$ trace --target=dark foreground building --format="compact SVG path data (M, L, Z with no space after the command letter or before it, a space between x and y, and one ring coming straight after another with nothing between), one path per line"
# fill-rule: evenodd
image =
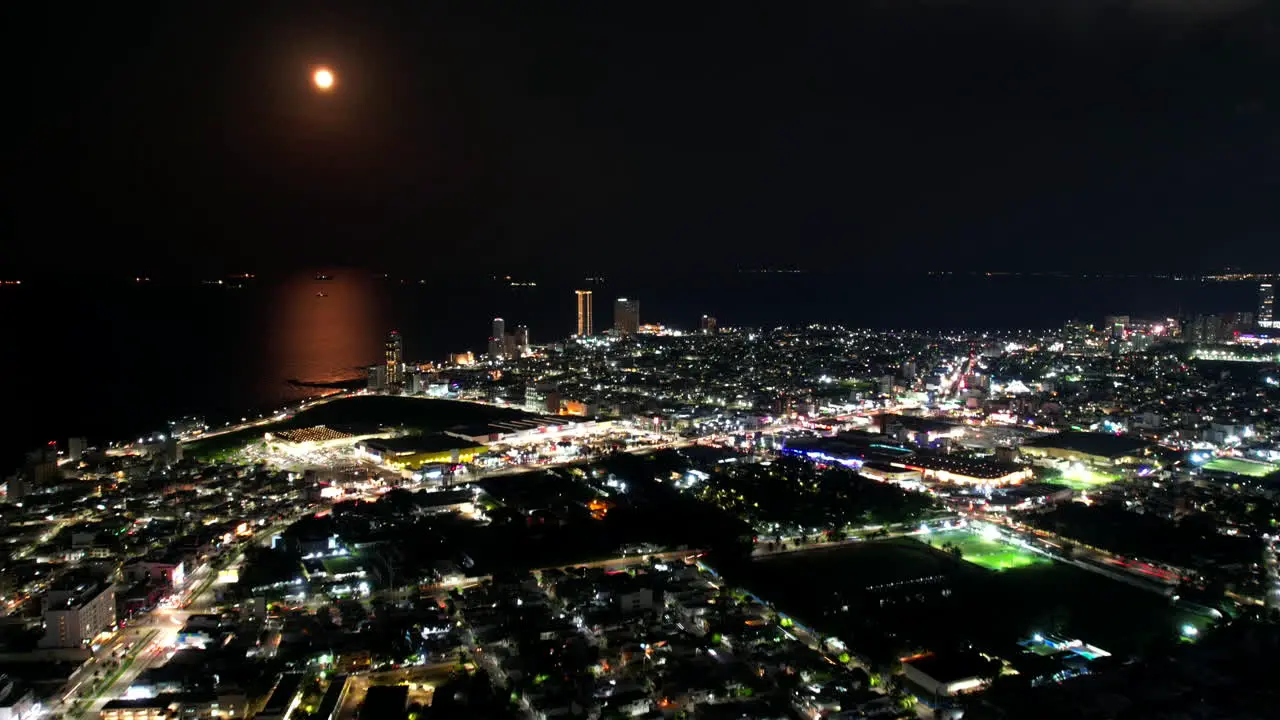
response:
M407 716L408 692L408 686L398 685L396 686L374 686L369 688L364 701L359 712L359 719L364 720L404 720Z

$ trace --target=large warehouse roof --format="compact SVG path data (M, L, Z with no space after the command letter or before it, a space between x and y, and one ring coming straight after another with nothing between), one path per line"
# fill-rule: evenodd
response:
M441 452L470 447L475 447L474 443L442 433L433 433L367 441L363 444L368 448L381 452L396 455Z
M1151 446L1150 442L1144 440L1107 433L1085 432L1071 431L1036 439L1025 442L1024 447L1048 448L1072 451L1101 457L1114 458L1133 455Z

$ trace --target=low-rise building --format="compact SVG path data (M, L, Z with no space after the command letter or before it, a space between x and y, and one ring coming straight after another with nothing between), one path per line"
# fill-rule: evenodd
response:
M123 566L121 571L125 578L133 582L143 581L154 582L170 586L181 585L185 579L186 567L185 560L181 553L172 552L136 558Z
M406 710L408 703L408 687L400 684L395 686L373 686L368 689L361 712L361 717L376 718L390 720L403 720L406 716Z
M907 679L935 698L950 696L977 689L984 685L990 678L994 661L985 658L977 653L964 652L960 653L931 654L903 664L903 673Z
M233 720L248 717L248 705L246 695L237 691L165 693L149 698L119 699L108 702L99 713L100 720L170 720L174 718L197 720L229 719Z
M661 591L656 592L652 589L647 587L635 587L618 592L615 596L615 600L620 611L626 614L635 613L653 609L661 603ZM655 594L657 598L657 604L655 604Z
M1033 476L1032 468L1007 463L942 456L916 456L902 462L906 468L919 471L926 480L965 485L979 485L996 487L1021 483Z
M359 442L356 447L367 456L379 462L402 468L417 467L425 464L440 463L464 463L473 461L477 456L487 450L486 446L456 437L443 434L435 434L383 439L372 439Z
M1119 465L1137 465L1147 457L1152 445L1149 441L1109 433L1089 432L1065 432L1027 441L1019 448L1022 455L1032 457L1084 463L1098 467L1113 467Z
M302 674L294 672L281 675L262 709L254 716L256 720L283 720L289 716L296 707L301 697L299 693L303 678Z

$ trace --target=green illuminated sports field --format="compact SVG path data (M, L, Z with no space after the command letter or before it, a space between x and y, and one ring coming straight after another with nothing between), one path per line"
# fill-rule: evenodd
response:
M962 559L988 569L998 571L1022 568L1040 564L1052 563L1050 559L1033 552L999 540L988 539L975 532L967 530L950 530L927 535L916 535L916 539L922 542L929 542L936 548L941 548L945 542L960 547Z
M1084 467L1074 467L1065 471L1060 475L1047 479L1049 483L1068 487L1078 491L1088 491L1115 482L1120 479L1119 475L1098 472Z
M1242 459L1223 457L1219 457L1211 460L1203 466L1207 470L1230 473L1253 478L1262 478L1276 472L1279 468L1271 463Z

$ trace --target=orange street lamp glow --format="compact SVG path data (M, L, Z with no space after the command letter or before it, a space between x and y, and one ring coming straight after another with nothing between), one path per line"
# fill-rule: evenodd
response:
M322 91L328 91L335 85L335 76L328 68L319 68L313 72L313 82L316 88Z

